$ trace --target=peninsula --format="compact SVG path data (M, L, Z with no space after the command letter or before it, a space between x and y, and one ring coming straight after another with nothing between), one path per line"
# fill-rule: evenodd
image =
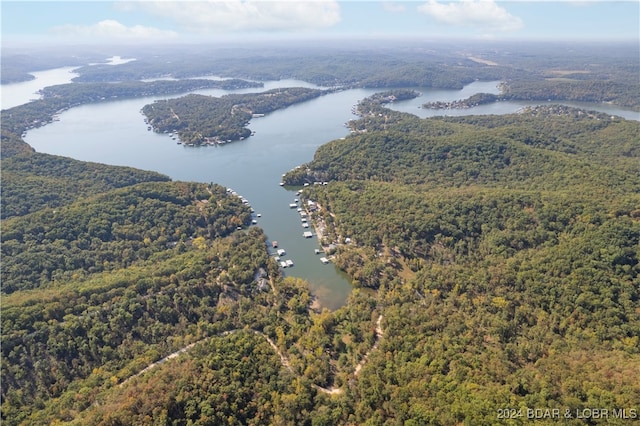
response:
M179 137L181 142L191 146L224 144L232 141L241 140L251 135L251 130L247 128L250 119L301 102L318 97L329 91L305 88L284 88L266 91L261 93L235 94L217 97L192 94L179 98L159 101L146 105L142 111L147 118L148 123L156 132L165 133L174 133Z

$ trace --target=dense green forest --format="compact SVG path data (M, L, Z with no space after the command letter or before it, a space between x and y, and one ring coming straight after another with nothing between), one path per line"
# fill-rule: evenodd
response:
M293 104L315 98L329 92L328 91L303 88L285 88L269 90L261 93L251 94L233 94L217 97L192 94L180 98L157 101L152 104L145 105L142 110L151 126L158 132L169 132L176 133L182 142L192 145L214 144L225 143L245 138L251 135L251 130L246 127L253 115L262 115Z
M161 174L124 167L114 167L96 163L79 162L67 158L38 153L33 155L5 155L4 148L12 144L3 142L2 181L1 218L5 219L38 211L46 207L55 208L68 204L76 199L104 192L110 189L120 188L142 182L161 181L168 181L169 178Z
M356 287L345 306L333 312L311 308L313 299L304 280L283 277L266 250L266 234L251 224L251 209L216 183L175 182L158 173L90 163L34 152L20 137L29 126L45 124L58 109L70 107L70 93L2 112L2 271L1 419L8 425L72 424L77 425L262 425L456 425L531 424L529 409L559 409L562 417L542 419L535 424L632 424L640 417L640 133L638 122L562 106L530 107L515 115L421 118L385 109L386 102L414 94L405 89L385 92L358 103L359 119L349 124L353 135L322 145L311 162L285 175L284 182L303 187L302 198L318 203L311 217L325 244L336 245L332 261L348 273ZM512 67L533 68L530 56L490 50L474 55L503 65L487 65L451 54L436 68L460 67L446 77L460 82L472 66L482 77ZM612 72L605 62L586 62L587 74L570 67L596 53L579 51L585 56L547 55L546 75L587 81L596 71L614 81L636 69L633 64ZM363 54L349 63L341 57L323 59L340 67L300 66L300 73L317 72L326 82L345 83L327 70L346 74L368 60ZM274 96L234 109L240 117L266 111L289 101ZM424 67L403 61L422 50L408 49L388 57L417 79ZM283 72L300 57L286 55L280 70L268 55L255 65L284 77L299 76ZM126 64L94 68L96 80L142 69ZM240 67L253 57L238 51L226 67ZM589 97L601 92L590 84L569 87ZM605 418L576 419L592 409L609 410ZM372 60L368 78L382 82L378 61ZM604 52L613 64L624 65L615 52ZM157 63L140 61L136 66L156 71ZM319 96L322 92L301 90L298 96ZM176 99L193 101L210 102L202 96ZM636 91L634 84L618 90ZM423 53L433 59L444 54Z
M297 279L283 279L275 262L268 257L264 232L250 225L250 208L224 188L214 184L174 182L156 173L83 162L34 152L16 135L3 139L3 189L10 194L3 209L2 258L2 422L8 424L46 424L66 421L81 424L148 424L155 421L230 424L301 424L317 417L329 424L347 417L345 410L327 409L331 393L338 394L376 342L376 301L369 295L354 295L353 302L338 312L313 311L307 283ZM139 402L124 403L122 395L135 396ZM175 360L164 361L171 354L182 354ZM191 383L175 380L175 373Z
M117 99L150 96L163 96L183 93L205 88L214 88L231 89L253 87L261 87L263 83L250 82L235 79L221 80L192 79L180 81L157 81L151 82L131 81L108 84L93 83L87 84L76 84L72 83L46 87L41 92L43 98L2 111L2 120L3 140L11 134L21 135L28 129L45 125L53 120L56 115L72 107L88 103L101 102Z
M61 197L56 208L43 204L30 211L21 208L3 221L2 414L6 424L42 424L54 421L78 424L496 424L501 409L512 408L525 414L509 422L525 425L527 409L627 409L627 415L637 414L640 323L638 277L640 237L640 189L637 123L565 107L544 107L513 115L428 119L392 113L362 117L369 131L324 145L299 177L328 179L329 185L309 185L302 195L319 203L315 223L324 225L326 242L338 243L334 261L352 276L357 288L345 307L333 312L312 310L306 282L283 278L265 250L266 236L255 226L244 231L250 217L246 206L218 185L166 181L162 176L113 167L122 180L107 185L98 173L84 173L89 164L26 151L2 160L27 176L39 164L76 178L92 189L74 197ZM609 417L608 424L624 424L623 420Z
M188 419L218 423L308 422L316 405L328 398L326 386L343 383L374 341L374 300L365 295L337 314L311 312L307 283L294 279L281 280L276 263L268 258L263 232L255 227L243 232L250 220L249 208L223 188L216 185L175 182L134 183L119 189L96 190L97 195L81 196L55 209L48 207L3 221L2 374L2 420L8 424L44 424L54 421L74 421L78 424L146 424L151 421ZM186 350L197 344L167 370L161 366L150 376L133 377L154 362L176 351ZM122 403L122 392L147 401L146 405ZM175 380L174 373L193 381L191 385ZM79 174L78 179L89 181L88 175ZM344 418L337 411L331 418ZM47 160L53 165L58 156Z
M411 419L419 424L494 424L496 406L581 409L600 406L637 407L639 403L640 329L639 291L640 221L639 124L596 113L556 106L532 108L521 114L420 120L413 116L374 113L353 126L370 130L321 146L312 162L284 178L295 182L330 181L329 185L310 186L302 195L322 205L315 219L324 226L325 244L337 243L336 264L348 271L361 286L377 289L388 332L355 387L358 412L375 424ZM341 244L348 236L351 244Z

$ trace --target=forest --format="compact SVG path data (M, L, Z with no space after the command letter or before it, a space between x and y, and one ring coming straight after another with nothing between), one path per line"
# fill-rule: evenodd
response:
M90 163L34 152L17 135L3 139L3 189L10 195L3 206L2 267L2 424L148 424L152 422L176 423L259 424L263 423L300 424L318 418L329 424L346 417L341 411L324 407L354 373L354 368L375 343L375 300L369 295L354 296L353 303L336 313L310 310L311 298L306 281L290 278L283 279L276 263L268 257L265 234L251 223L250 208L226 189L213 183L173 182L158 173ZM123 405L123 395L135 396L139 402ZM193 382L175 381L175 374Z
M191 145L201 145L226 143L243 139L251 135L251 130L246 127L254 115L263 115L270 112L329 93L329 91L303 88L285 88L269 90L261 93L233 94L217 97L192 94L183 97L158 101L144 106L142 110L148 122L156 132L175 133L183 143Z
M212 75L228 78L242 78L254 81L294 79L310 82L323 87L412 88L416 87L458 89L476 80L488 81L499 80L503 82L504 98L511 100L607 102L627 108L640 109L640 83L637 78L640 68L637 59L637 45L622 43L616 46L573 43L477 42L426 44L410 40L400 43L389 41L380 42L374 47L354 41L333 45L309 43L303 47L292 45L267 45L252 49L246 48L227 49L199 46L185 46L179 50L168 49L129 52L137 60L116 66L103 64L80 67L76 70L79 74L75 82L112 82L171 77L181 79Z
M418 424L491 424L491 416L501 402L522 410L526 407L578 409L605 405L637 407L640 325L639 296L640 217L639 124L602 114L558 106L532 108L518 115L423 119L389 112L366 115L353 127L370 129L320 147L313 161L285 178L297 183L329 180L329 185L312 186L302 194L322 206L315 220L326 224L325 242L339 245L334 261L356 279L360 287L376 288L389 333L368 365L372 369L357 383L356 399L369 402L358 406L374 424L392 424L396 419L413 420ZM341 244L349 236L351 244Z
M56 115L72 107L95 102L104 102L115 99L129 98L149 96L164 96L183 93L204 88L215 88L232 89L252 87L262 87L262 83L250 82L235 79L223 80L191 79L182 81L156 81L152 82L130 81L107 84L94 83L86 84L76 84L72 83L46 87L41 92L41 98L25 104L4 110L2 116L2 122L3 138L8 138L11 134L22 135L26 130L48 124L54 119Z
M80 66L73 71L80 75L72 81L79 83L131 82L147 79L189 79L213 75L226 78L241 78L254 81L293 79L306 81L323 87L430 88L459 89L476 80L488 81L499 80L503 82L504 100L605 102L639 111L640 83L637 77L640 72L637 56L637 45L621 43L616 45L586 43L476 42L444 42L426 45L420 41L410 40L400 43L387 40L379 42L375 47L355 41L343 42L338 45L309 43L302 47L295 45L257 45L253 49L246 47L227 48L191 45L172 47L120 50L118 54L137 59L117 66L98 62L95 51L81 52L70 58L67 52L59 52L55 59L50 52L33 55L23 52L2 55L2 77L23 73L23 78L29 78L23 66L31 62L41 67L49 66L78 65L80 58L88 57L95 64ZM104 47L104 58L115 54Z
M398 113L363 116L370 131L326 144L302 171L329 179L330 185L312 186L302 194L322 206L315 217L329 225L326 237L339 243L334 261L352 276L356 287L346 306L333 312L310 310L311 296L304 281L283 277L266 254L264 233L250 224L247 207L216 184L170 182L160 175L113 167L113 183L83 169L92 165L26 150L3 160L14 173L38 174L43 183L62 172L91 188L86 193L60 197L55 207L42 203L7 211L3 224L2 415L6 424L152 424L496 424L498 409L564 408L576 410L594 407L637 408L640 323L638 281L640 229L640 195L638 123L560 106L533 108L519 115L426 119ZM355 241L350 245L339 244L346 235ZM607 424L623 424L623 420L609 418ZM30 188L17 184L16 193Z
M265 232L251 224L251 209L217 183L179 182L155 172L91 163L35 152L20 137L29 126L45 123L84 89L72 86L49 98L2 112L2 241L1 300L1 420L6 425L68 424L73 425L457 425L532 424L526 410L570 410L562 425L634 424L640 413L640 129L637 121L558 105L529 107L514 115L420 118L384 107L394 99L414 97L414 91L401 88L378 94L359 102L351 136L322 145L310 162L284 176L284 182L304 188L301 197L320 206L309 219L325 227L323 243L336 245L332 261L349 275L355 287L346 305L334 311L314 307L307 281L285 276L267 253ZM286 89L286 95L231 97L238 118L323 94L305 89ZM156 71L157 63L138 61L86 71L83 78L108 79L121 72ZM182 118L202 113L224 99L190 96L151 105L191 105L175 112ZM481 56L507 67L533 68L531 56L487 50ZM634 70L634 64L614 70L595 64L591 72L570 75L578 81L598 73L613 81ZM582 51L572 59L548 54L546 69L568 69L595 52ZM252 70L283 73L299 56L284 53L281 69L266 56ZM594 99L601 95L599 84L560 85L558 97L568 96L567 87ZM316 63L297 69L330 82L347 82ZM343 77L366 61L366 54L348 61L334 58ZM414 65L402 62L417 51L409 49L388 57L416 78ZM481 75L506 70L463 60ZM608 409L607 417L579 419L576 414L595 409ZM247 63L247 52L236 52L227 69ZM637 86L614 86L616 103ZM613 64L625 65L614 50L601 54ZM374 60L367 78L383 81ZM438 75L455 80L469 71L460 65L459 74ZM540 419L535 424L559 424L558 419Z

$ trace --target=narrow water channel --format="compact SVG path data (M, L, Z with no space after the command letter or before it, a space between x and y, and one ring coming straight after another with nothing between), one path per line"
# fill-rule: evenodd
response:
M348 131L343 123L355 117L350 108L360 100L384 89L352 89L328 95L286 108L252 120L249 126L256 134L248 139L221 146L189 147L179 145L167 135L156 134L148 130L140 111L143 106L157 99L150 97L79 106L61 114L60 120L28 132L25 141L40 152L66 156L80 160L135 167L141 169L158 171L176 180L218 183L234 190L248 200L259 216L257 225L263 228L270 240L276 240L294 263L293 267L285 269L285 274L306 279L309 283L311 292L318 298L321 305L330 309L336 309L345 303L352 287L348 278L332 264L323 264L314 252L318 245L317 238L303 239L303 230L299 214L288 206L296 199L295 191L279 186L282 174L294 167L311 160L317 148L324 143L347 135ZM460 90L416 89L422 92L420 98L391 105L393 109L423 116L440 115L444 113L417 108L424 102L453 100L465 98L479 92L497 93L497 82L475 82ZM496 104L451 112L456 115L489 113L501 114L514 112L526 104L503 102ZM263 89L247 89L233 92L211 89L195 92L215 96L231 93L266 90L278 87L316 87L306 82L292 80L268 81Z
M332 264L323 264L313 250L319 246L316 238L305 239L299 214L288 206L296 199L295 191L279 186L283 173L303 163L311 160L316 149L326 142L346 135L348 131L343 123L355 117L351 113L351 105L375 91L356 89L317 98L252 120L249 126L257 134L245 140L217 147L186 147L178 144L169 137L148 131L140 110L145 104L153 102L155 98L143 98L80 106L60 114L60 120L27 133L25 141L38 151L71 157L76 159L157 171L177 180L219 183L234 190L248 200L256 213L261 215L257 225L263 228L270 240L276 240L287 253L286 258L294 261L294 267L284 269L285 274L306 279L310 284L310 289L324 307L335 309L343 305L352 289L349 279ZM266 83L264 90L277 87L311 86L303 82L286 80ZM228 93L220 90L208 90L199 92L216 96Z

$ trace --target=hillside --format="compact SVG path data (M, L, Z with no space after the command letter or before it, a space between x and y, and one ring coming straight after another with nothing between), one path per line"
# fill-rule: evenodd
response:
M637 123L562 107L537 108L515 115L420 120L414 117L364 117L366 131L321 147L312 162L286 177L296 181L330 181L328 185L311 185L302 194L321 206L314 220L324 228L325 244L337 243L336 264L353 274L360 286L376 288L389 336L382 341L379 352L374 353L353 390L358 421L375 418L378 425L411 419L419 424L493 424L496 420L496 409L506 404L525 413L527 408L568 408L572 413L590 407L638 407L638 394L640 320L639 299L640 214L639 143Z
M94 164L34 152L16 137L6 137L3 147L14 154L2 159L5 196L2 241L2 423L7 425L70 422L77 424L147 424L153 419L190 419L201 422L302 424L314 417L340 419L345 413L324 413L331 394L342 394L344 385L376 344L375 301L367 295L356 296L350 305L335 313L309 310L312 299L305 281L281 277L277 264L268 258L265 234L257 227L246 228L251 221L250 208L219 185L169 181L164 175L127 168Z
M216 183L178 182L156 172L91 163L34 152L20 137L30 127L47 123L59 110L110 96L174 93L221 84L196 81L105 84L97 82L166 74L166 56L115 66L86 67L78 80L93 81L49 88L46 99L4 111L2 123L1 418L6 425L272 424L277 425L456 425L531 424L530 410L560 410L564 424L629 424L640 416L640 133L639 123L594 112L559 106L527 108L518 114L421 119L385 108L386 99L416 96L414 91L402 88L382 93L358 103L359 119L349 123L352 135L319 147L313 160L283 177L284 182L302 188L301 199L317 203L310 218L331 253L331 261L349 274L355 288L346 305L335 311L315 309L307 281L283 276L266 250L266 234L251 223L251 208ZM326 85L460 87L476 78L507 77L513 97L538 97L552 86L558 99L608 99L637 108L636 84L620 84L638 69L615 50L583 72L565 73L593 54L568 58L558 51L542 66L525 52L486 51L479 62L456 53L388 49L376 56L344 52L307 62L300 51L278 57L238 54L227 60L176 61L176 76L202 75L204 71L274 78L298 77ZM205 137L222 139L250 134L245 125L249 117L321 95L321 90L293 89L218 98L194 95L148 104L145 112L157 131L178 131L185 142L200 143ZM607 418L578 419L594 409L608 410ZM256 83L229 80L232 87L260 86ZM558 424L558 418L545 418L535 424ZM558 76L576 83L558 84Z
M142 111L145 115L150 125L156 132L175 133L179 140L190 145L222 144L233 141L244 139L253 133L246 127L254 115L262 115L293 104L306 101L327 93L327 91L303 88L283 88L270 90L261 93L233 94L217 97L192 94L180 98L157 101L152 104L145 105Z

